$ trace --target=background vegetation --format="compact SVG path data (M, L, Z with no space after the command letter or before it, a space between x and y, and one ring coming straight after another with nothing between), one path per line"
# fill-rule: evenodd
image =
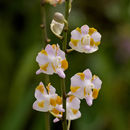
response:
M130 89L130 0L74 0L71 14L70 15L70 31L87 23L91 27L95 27L102 35L102 40L99 51L92 54L82 54L74 51L68 55L69 69L66 71L67 75L67 91L69 91L70 77L76 73L81 72L87 68L91 69L93 73L98 75L102 79L103 83L98 99L94 101L93 107L88 107L84 99L81 106L82 117L79 119L72 122L71 130L96 130L129 130L130 128ZM38 68L38 66L35 60L37 54L41 49L44 43L42 41L42 33L40 28L41 20L41 15L40 0L4 0L0 2L0 130L45 130L45 122L44 113L37 112L32 109L32 105L35 100L34 95L35 88L39 83L40 81L44 81L44 73L36 77L35 73ZM61 44L61 41L57 40L54 35L50 31L49 26L52 18L55 11L64 12L64 4L58 6L55 8L49 5L46 6L48 23L47 24L48 34L51 39L51 43L57 43ZM60 93L59 76L55 75L51 77L52 85L56 87L58 93ZM51 125L53 130L61 130L61 122Z

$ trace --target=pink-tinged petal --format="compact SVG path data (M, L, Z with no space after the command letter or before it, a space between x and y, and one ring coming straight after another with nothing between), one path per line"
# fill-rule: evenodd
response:
M40 74L41 73L42 73L41 69L39 69L36 71L36 75Z
M95 32L91 35L91 39L92 37L95 42L99 42L101 39L101 34L100 33L96 31L97 32Z
M60 51L60 47L57 52L57 56L59 56L63 59L65 59L65 54L61 49Z
M65 77L65 73L62 71L64 70L58 69L56 73L62 78L64 79Z
M66 112L65 111L62 107L62 105L58 105L55 107L58 111L62 112Z
M43 94L47 94L47 92L45 87L42 81L41 83L40 81L39 85L41 85L43 90Z
M69 91L67 95L72 95L72 94L71 90L70 93Z
M95 47L90 47L90 50L87 50L83 52L85 53L92 53L98 50L98 46L93 46Z
M71 98L72 97L68 98L67 99L67 103L70 105L68 106L74 109L79 109L80 107L80 100L76 97L75 96L72 100Z
M84 34L88 34L89 30L89 29L88 25L83 25L81 28L82 33Z
M46 51L49 55L53 55L54 56L55 55L55 51L50 44L48 44L45 49Z
M88 46L84 46L85 52L88 52L89 53L91 49L91 47L87 45Z
M83 82L80 78L76 73L71 79L71 93L77 97L81 99L85 98L84 97L84 84L85 86L84 80Z
M93 78L92 83L93 83L95 88L100 89L102 84L102 82L98 76L94 76L94 80Z
M71 38L74 39L79 40L81 37L80 31L79 33L76 29L72 31L71 34Z
M56 90L52 85L48 84L47 89L48 89L48 93L51 95L55 94Z
M60 122L59 118L55 118L53 121L53 123L57 123L59 120Z
M73 120L77 119L81 117L81 114L79 110L78 109L76 114L73 113L71 108L67 108L66 119L69 120Z
M46 97L47 95L46 88L44 86L42 82L40 82L40 84L36 87L35 92L35 98L39 101L41 101L46 99L47 101Z
M37 58L36 56L36 60L40 66L46 64L48 62L49 62L48 56L45 55L40 52L39 51Z
M86 99L87 104L90 106L93 104L93 98L91 96L87 96Z
M39 101L36 100L33 104L33 109L39 111L43 112L47 112L49 107L49 103L44 101L39 102Z
M71 77L71 86L81 86L81 88L84 84L82 80L80 79L79 75L75 74L75 75Z
M42 66L41 65L41 69L40 69L42 73L48 74L51 75L54 73L54 68L53 70L52 64L53 63L49 62L47 63ZM43 66L44 70L42 69ZM46 67L47 68L44 67L45 65Z
M92 79L92 74L90 70L91 69L86 69L83 73L85 74L85 78L88 79Z

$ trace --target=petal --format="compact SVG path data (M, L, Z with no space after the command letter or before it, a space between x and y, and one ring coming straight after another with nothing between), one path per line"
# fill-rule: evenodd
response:
M65 55L64 51L62 51L59 47L57 51L57 56L59 56L63 59L65 59Z
M39 101L40 101L46 98L44 96L48 95L47 94L46 90L43 83L41 81L40 84L36 87L35 94L35 98Z
M62 106L63 105L58 105L55 107L58 111L62 112L66 112L65 111Z
M99 91L99 89L93 89L93 91L92 95L94 99L97 99Z
M66 116L67 120L73 120L77 119L81 117L81 114L79 110L67 108L67 114L66 112L67 115Z
M75 29L75 31L74 29L71 33L71 38L74 39L79 40L81 37L81 33Z
M82 80L81 80L79 75L75 74L75 75L71 77L71 86L83 86L84 85Z
M94 84L94 88L100 89L102 84L102 82L99 77L94 75L92 78L92 83Z
M76 49L77 48L78 50L78 45L80 41L81 40L77 40L76 38L76 40L72 38L71 39L69 44L71 47Z
M91 38L93 38L95 42L99 42L101 39L101 34L100 33L96 31L97 32L94 32L91 36Z
M93 104L93 100L92 95L91 97L90 95L86 97L86 101L89 106L91 106Z
M37 55L36 60L38 62L39 66L46 64L48 62L49 62L48 56L43 54L44 53L39 52L41 53L38 53L38 57Z
M53 121L54 123L58 123L56 122L60 121L59 118L55 118Z
M84 80L83 82L80 78L76 73L71 79L71 93L77 97L81 99L85 98L84 97L84 84L85 86Z
M91 47L87 45L83 47L85 48L84 49L86 53L89 53L91 51Z
M62 116L61 112L60 112L55 108L53 108L50 112L53 116L61 118Z
M98 50L98 46L89 46L91 47L83 52L85 53L92 53Z
M80 107L80 101L77 97L71 96L67 99L67 103L69 107L75 109L79 109Z
M48 54L48 55L52 55L55 56L55 51L50 44L48 44L45 49Z
M65 78L65 74L63 70L62 69L58 69L56 73L62 78L64 79Z
M68 69L68 61L65 59L61 61L61 68L65 70Z
M47 112L49 108L49 102L45 101L44 100L40 102L36 100L33 104L33 109L39 111L43 112Z
M42 73L41 69L39 69L36 71L36 75L40 74L41 73Z
M86 69L83 73L85 74L85 78L88 79L92 79L92 74L90 70L91 69Z
M82 33L84 34L88 34L89 30L89 29L88 25L83 25L81 28Z
M47 87L48 92L50 95L55 94L56 90L53 86L49 83Z

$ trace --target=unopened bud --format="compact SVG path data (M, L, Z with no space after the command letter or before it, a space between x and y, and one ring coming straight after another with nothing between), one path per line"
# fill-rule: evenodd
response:
M65 21L63 14L62 14L58 12L57 11L54 15L54 20L59 23L64 23L64 19Z

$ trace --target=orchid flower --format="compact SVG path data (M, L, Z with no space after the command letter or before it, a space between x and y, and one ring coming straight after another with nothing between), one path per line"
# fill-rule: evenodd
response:
M80 100L76 97L73 95L69 95L66 101L66 119L69 120L73 120L77 119L81 117L81 114L79 110L80 106ZM55 123L59 121L60 119L56 117L53 121Z
M74 95L70 95L67 99L66 105L67 109L65 110L67 110L66 115L66 119L69 120L73 120L77 119L81 117L81 114L79 110L80 106L80 100L76 97Z
M82 53L92 53L98 50L98 46L100 45L101 38L101 34L94 28L90 28L86 25L82 26L81 28L77 28L71 32L71 39L69 44L72 49Z
M88 69L87 69L82 73L78 73L74 75L71 79L71 85L70 90L71 88L71 94L79 98L80 99L86 99L87 104L90 106L92 105L93 101L94 98L95 100L98 96L99 91L101 88L102 81L100 80L98 76L94 75L93 77L91 71Z
M64 110L62 106L62 100L60 96L59 97L56 93L55 94L56 90L49 82L48 86L45 88L44 84L41 81L40 83L36 88L35 92L35 96L36 100L33 105L33 109L39 111L44 112L48 112L48 111L53 115L56 117L60 117L58 118L62 117L62 112L64 112ZM46 89L47 88L47 91Z
M54 73L58 74L61 78L65 78L65 74L64 72L68 67L68 63L65 57L65 53L61 50L58 44L56 46L55 44L51 45L48 44L45 49L46 50L41 50L38 54L37 58L36 56L36 61L37 61L40 67L40 69L35 73L38 74L43 73L51 75Z

